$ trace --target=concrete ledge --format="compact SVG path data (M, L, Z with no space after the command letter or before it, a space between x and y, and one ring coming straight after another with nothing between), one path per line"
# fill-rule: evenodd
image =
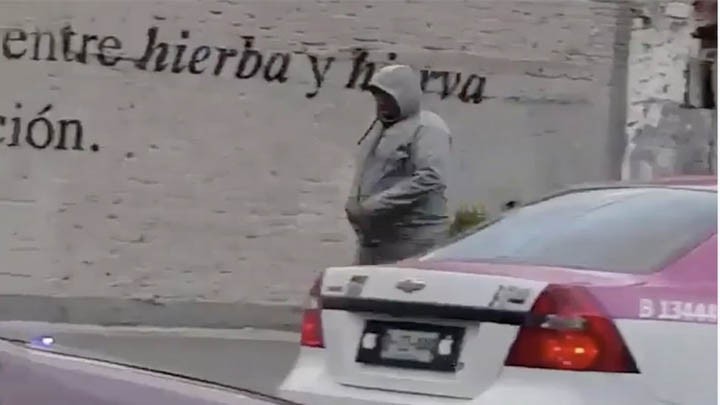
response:
M233 329L246 327L290 331L300 331L301 308L294 305L267 305L252 303L233 303L172 301L164 302L136 299L124 299L89 297L56 297L25 295L0 295L0 321L26 321L113 326L138 326Z

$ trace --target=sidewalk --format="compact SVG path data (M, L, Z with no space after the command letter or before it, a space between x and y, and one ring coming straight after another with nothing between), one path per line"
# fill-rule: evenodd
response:
M148 300L112 298L80 297L56 297L25 295L0 295L0 321L26 321L109 326L146 326L172 328L208 328L227 329L252 328L288 331L300 331L301 307L294 305L282 304L230 303L177 301L160 302Z

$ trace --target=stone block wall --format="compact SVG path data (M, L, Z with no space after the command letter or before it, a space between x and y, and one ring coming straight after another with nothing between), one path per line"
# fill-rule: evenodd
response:
M318 269L351 261L354 240L341 212L352 172L354 144L369 124L373 113L372 98L361 89L372 63L405 62L423 71L426 107L444 116L454 134L454 180L448 195L452 205L481 202L493 213L509 200L524 201L562 185L617 177L624 136L624 58L617 59L618 6L612 2L573 0L390 1L386 0L321 1L247 0L197 1L3 1L0 5L0 185L0 243L3 253L0 293L215 301L299 302Z

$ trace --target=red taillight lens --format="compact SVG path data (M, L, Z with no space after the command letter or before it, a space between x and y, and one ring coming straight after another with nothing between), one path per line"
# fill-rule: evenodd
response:
M302 320L301 331L301 346L323 348L324 344L322 329L321 313L322 309L321 300L321 293L322 273L316 279L310 291L305 304Z
M638 373L635 362L614 323L605 316L603 309L587 290L581 287L550 285L540 295L532 308L529 323L522 326L511 348L505 364L511 366L580 371L631 373Z

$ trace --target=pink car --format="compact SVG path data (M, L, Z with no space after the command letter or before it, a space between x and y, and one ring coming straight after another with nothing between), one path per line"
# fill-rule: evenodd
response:
M311 404L544 405L566 404L621 405L670 404L717 404L717 185L714 176L662 180L653 184L618 184L576 187L522 207L418 258L387 266L333 267L324 271L311 292L304 318L300 357L280 389L283 396Z

